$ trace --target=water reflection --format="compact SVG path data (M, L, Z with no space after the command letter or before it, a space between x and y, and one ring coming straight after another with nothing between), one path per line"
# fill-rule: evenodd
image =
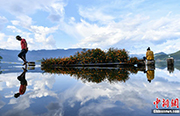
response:
M2 73L0 76L1 83L0 84L0 115L4 116L27 115L32 116L36 115L47 116L59 115L70 116L88 116L92 115L97 116L111 116L109 115L117 116L121 115L126 116L142 116L145 114L148 116L154 115L150 111L156 107L153 104L157 97L163 99L173 99L180 96L180 89L179 87L180 83L180 79L179 77L180 71L175 68L173 73L169 74L166 67L162 69L160 68L147 68L149 67L139 68L135 67L131 68L125 67L127 68L105 69L99 69L95 68L91 69L79 69L81 68L73 69L63 69L49 70L49 73L35 72L30 72L30 69L26 74L26 79L28 83L28 87L25 94L17 99L13 96L19 88L19 82L16 77L21 75L22 71L17 73ZM151 84L149 84L146 71L150 70L148 71L154 71L154 77L151 81ZM91 79L91 77L98 78L98 79ZM82 83L81 79L82 80L86 82L87 83ZM118 77L115 76L119 73ZM88 78L85 76L89 76ZM97 80L101 79L101 81Z
M26 91L27 81L25 77L26 76L27 68L27 64L24 69L23 67L23 71L21 75L16 78L20 81L20 83L19 92L15 94L14 95L15 98L17 98L21 95L23 95Z
M150 84L153 79L154 79L155 73L155 66L151 66L143 67L145 66L140 67L130 66L129 67L115 68L108 68L110 69L104 68L53 68L55 69L49 68L42 68L43 71L53 74L69 74L69 75L74 77L79 80L82 80L84 82L91 82L100 83L104 81L107 81L111 83L116 82L125 82L129 79L129 75L132 74L137 74L138 72L142 72L146 73L147 80Z
M155 66L147 66L147 70L145 71L147 78L147 79L149 82L150 84L151 82L154 78L155 73L154 69L155 71Z
M2 73L1 69L1 65L0 68L0 75Z
M69 75L74 77L79 80L82 80L84 82L91 82L100 83L107 80L107 81L111 83L114 82L126 82L129 78L130 73L135 74L137 74L139 70L140 71L145 71L144 67L139 67L131 66L131 67L113 68L53 68L55 69L49 68L41 68L46 72L56 74L69 74ZM149 71L150 70L146 71L149 72Z

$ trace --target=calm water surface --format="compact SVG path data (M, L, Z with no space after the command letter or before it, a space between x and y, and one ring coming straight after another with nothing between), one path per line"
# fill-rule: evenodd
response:
M150 84L147 78L147 74L140 70L137 74L130 74L129 79L125 82L120 81L112 82L110 83L106 78L103 82L97 83L93 82L89 82L85 80L77 79L77 77L71 76L68 74L57 74L43 73L40 67L37 67L33 70L29 70L26 74L26 78L28 85L25 93L18 98L14 98L14 94L18 92L20 86L20 82L17 78L23 71L21 66L9 64L7 65L1 64L0 85L0 116L131 116L143 116L160 115L158 114L152 114L152 109L156 109L153 103L158 98L163 99L170 99L180 98L180 73L179 68L175 66L173 73L169 73L169 72L165 66L161 64L157 65L154 71L154 78ZM170 114L167 116L174 115ZM173 114L178 115L180 114Z

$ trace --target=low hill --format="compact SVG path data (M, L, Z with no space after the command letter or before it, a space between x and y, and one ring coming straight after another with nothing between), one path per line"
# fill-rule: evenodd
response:
M167 54L163 52L158 52L160 53L156 53L155 56L162 55L167 55Z
M175 59L179 60L180 58L180 50L174 53L170 54L169 55Z
M169 57L172 57L176 60L180 60L180 50L174 53L168 54L166 54L162 52L155 54L155 60L165 60Z
M155 56L155 60L166 60L168 58L168 54L167 54L163 52L159 52L161 53L156 53Z

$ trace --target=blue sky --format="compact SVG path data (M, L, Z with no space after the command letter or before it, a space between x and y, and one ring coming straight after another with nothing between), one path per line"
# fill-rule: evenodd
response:
M0 2L0 48L13 49L20 50L20 43L15 38L16 35L20 35L27 40L28 44L30 50L47 49L56 49L79 48L96 48L107 49L111 47L123 49L124 48L131 53L145 53L147 48L149 45L154 52L162 52L171 53L180 50L180 0L35 0L31 1L27 0L4 0Z

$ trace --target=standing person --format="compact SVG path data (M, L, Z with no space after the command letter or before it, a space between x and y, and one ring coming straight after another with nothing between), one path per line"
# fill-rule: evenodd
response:
M26 90L27 82L26 78L25 80L25 75L27 71L27 67L26 65L24 69L23 67L23 73L19 76L17 78L20 82L19 92L15 94L14 95L15 98L18 98L19 96L24 94Z
M147 60L146 65L151 66L155 66L154 54L153 51L150 50L150 47L148 47L146 54L146 58Z
M24 65L27 65L25 64L29 62L26 61L26 54L28 51L27 43L25 39L21 38L21 36L17 35L16 38L17 40L21 41L21 49L22 49L20 53L19 52L18 57L20 57L24 62L23 66Z
M150 50L150 46L149 48L148 46L146 54L146 58L149 62L150 61L154 60L154 55L153 51Z

